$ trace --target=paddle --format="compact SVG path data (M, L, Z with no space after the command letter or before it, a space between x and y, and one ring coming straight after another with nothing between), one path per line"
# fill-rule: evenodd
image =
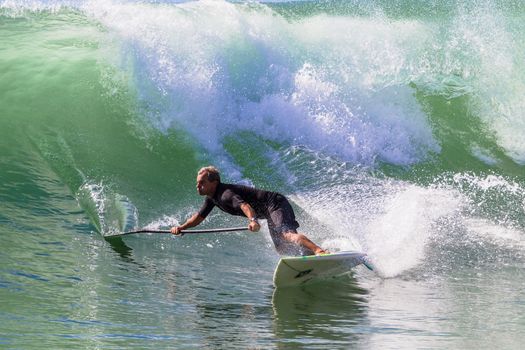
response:
M188 234L208 233L229 232L246 231L250 229L247 227L234 227L232 228L208 229L186 230L180 231L181 235ZM160 230L142 229L137 230L125 232L117 234L105 236L107 237L111 237L127 235L133 234L144 233L171 233L171 230Z

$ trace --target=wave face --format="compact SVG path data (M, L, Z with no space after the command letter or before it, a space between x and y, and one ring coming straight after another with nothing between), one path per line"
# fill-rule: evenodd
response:
M286 194L293 200L302 229L315 241L330 249L355 249L367 251L382 277L400 277L451 276L458 267L498 271L510 266L524 266L525 202L525 8L521 1L350 1L239 3L220 1L179 2L173 1L2 1L0 7L0 229L11 249L35 250L25 233L53 235L75 249L96 231L106 234L139 226L158 227L176 224L198 208L201 202L194 189L195 172L201 165L216 164L227 181L243 182ZM212 226L239 224L235 219L215 212L209 221ZM267 236L253 255L263 260L274 254ZM227 242L240 251L255 243L233 240ZM100 247L93 246L84 253L94 260ZM202 250L198 242L184 249Z
M144 3L117 1L59 2L2 2L0 6L3 21L2 144L4 176L33 184L29 192L43 188L35 179L48 177L65 185L99 231L112 232L142 224L174 222L199 206L193 192L193 174L200 165L211 162L219 166L228 180L247 182L291 195L311 224L314 238L338 246L346 244L375 253L379 262L397 258L396 252L406 250L407 262L384 274L395 275L417 266L427 258L429 244L446 232L489 235L491 240L507 239L511 247L521 240L525 223L525 150L523 112L524 75L523 7L489 1L477 6L452 2L394 5L385 2L355 2L240 4L217 1L179 3ZM15 186L7 188L6 201L26 209L27 202L15 199Z

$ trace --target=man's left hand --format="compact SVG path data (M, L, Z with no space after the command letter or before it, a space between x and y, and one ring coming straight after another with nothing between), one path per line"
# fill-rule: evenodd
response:
M256 221L250 221L249 225L248 227L250 231L254 232L258 232L260 230L260 226L258 222Z

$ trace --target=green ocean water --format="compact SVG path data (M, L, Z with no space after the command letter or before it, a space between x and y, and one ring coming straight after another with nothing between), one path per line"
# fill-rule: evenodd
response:
M525 107L522 96L525 91L525 10L522 2L388 1L235 2L107 1L4 1L0 6L0 348L280 348L288 349L405 348L519 348L525 338L524 293L525 243ZM365 250L377 267L374 273L360 267L349 277L308 288L273 290L271 277L278 258L266 228L256 234L215 234L176 238L154 234L106 240L103 236L135 227L166 228L181 222L200 207L202 200L195 191L195 171L207 164L219 166L226 181L240 182L280 192L290 197L302 228L312 240L331 250ZM214 211L203 225L208 228L246 225L245 220Z

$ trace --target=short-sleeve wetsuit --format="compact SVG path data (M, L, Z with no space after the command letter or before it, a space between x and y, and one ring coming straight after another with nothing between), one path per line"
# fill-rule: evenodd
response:
M282 195L276 192L266 191L246 186L233 184L219 183L213 196L207 196L198 214L203 218L207 216L215 206L227 213L238 216L246 216L241 209L241 204L248 203L254 210L258 219L266 219L272 239L279 253L289 255L310 255L314 253L302 247L296 246L287 242L283 238L283 233L288 232L297 233L298 223L295 219L294 211L287 199Z

